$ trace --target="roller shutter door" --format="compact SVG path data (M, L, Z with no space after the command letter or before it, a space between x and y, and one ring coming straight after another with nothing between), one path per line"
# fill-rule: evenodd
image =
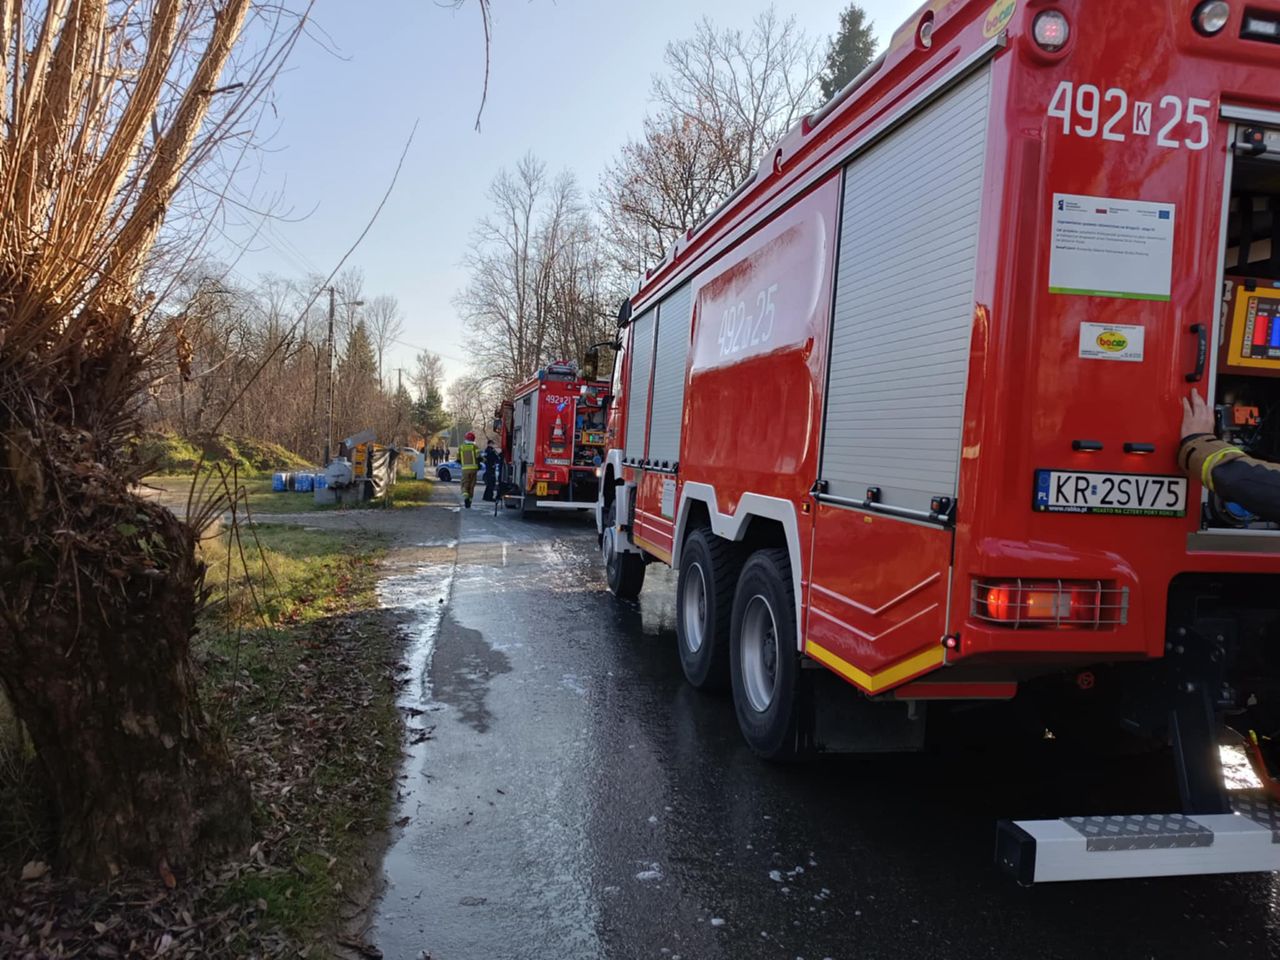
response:
M956 495L970 337L989 106L990 70L984 67L846 167L821 474L830 495L862 501L869 487L879 487L881 503L928 512L931 497Z
M633 352L627 389L627 416L624 455L627 459L644 458L650 378L653 355L653 337L656 314L655 309L649 309L633 323L632 348Z
M674 464L679 458L685 379L689 348L692 301L691 285L687 283L661 302L658 313L648 458L652 462Z

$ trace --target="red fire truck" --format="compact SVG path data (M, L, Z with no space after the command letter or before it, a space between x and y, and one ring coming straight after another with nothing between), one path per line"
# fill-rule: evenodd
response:
M606 437L607 418L611 394L610 382L583 376L574 363L558 362L541 369L514 392L513 399L500 406L495 418L507 474L506 483L507 499L523 513L551 509L592 509L596 504Z
M1097 696L1065 702L1064 723L1097 701L1130 730L1170 741L1183 809L1178 815L1001 823L997 859L1024 881L1280 869L1268 798L1225 791L1218 752L1224 724L1254 738L1265 785L1270 734L1280 730L1280 528L1211 495L1177 470L1179 399L1194 388L1216 405L1223 433L1257 456L1280 461L1280 2L1178 0L932 0L901 27L873 65L785 136L722 207L680 239L638 285L619 317L624 350L597 514L608 583L623 598L638 594L649 562L677 569L677 639L685 675L696 687L729 683L740 728L753 750L772 759L817 749L898 749L918 745L929 702L1015 698L1049 708L1063 688Z

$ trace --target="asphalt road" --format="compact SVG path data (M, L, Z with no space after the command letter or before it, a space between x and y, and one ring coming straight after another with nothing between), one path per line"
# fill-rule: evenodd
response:
M414 734L400 805L405 818L386 858L386 890L369 935L389 958L468 960L603 958L783 958L1227 958L1280 957L1280 877L1242 876L1017 887L991 865L995 819L1091 813L1100 793L1132 797L1163 769L1130 760L1070 764L990 749L947 754L831 760L798 767L774 767L756 760L740 741L728 699L698 693L684 684L674 646L674 577L653 566L640 604L621 604L607 594L596 557L594 531L585 514L531 521L475 509L442 520L383 586L386 603L401 607L414 639L409 657L416 674L403 699Z

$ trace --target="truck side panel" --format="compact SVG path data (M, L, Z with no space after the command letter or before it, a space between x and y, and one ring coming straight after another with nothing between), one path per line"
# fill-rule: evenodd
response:
M817 505L811 580L808 588L805 633L805 651L863 689L874 693L942 663L951 544L950 530L821 504Z
M806 497L817 475L817 431L821 417L820 385L826 364L826 331L829 315L840 178L834 176L746 239L729 254L693 280L693 328L679 468L680 484L692 481L716 492L706 511L680 514L705 517L707 510L734 516L745 492L796 504ZM646 480L640 487L639 511L662 519L663 482ZM802 573L808 554L808 523L800 522L801 552L793 561ZM750 525L744 523L738 533L746 537ZM685 531L673 531L677 541Z

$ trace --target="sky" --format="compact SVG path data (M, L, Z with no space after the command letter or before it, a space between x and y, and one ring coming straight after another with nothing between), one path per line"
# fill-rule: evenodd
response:
M650 87L668 41L688 36L703 16L722 27L747 27L768 1L714 0L494 0L489 91L478 133L474 128L483 83L485 38L475 0L458 9L434 0L317 0L312 26L276 82L266 146L257 156L256 195L272 197L277 216L267 221L243 253L231 253L249 234L233 230L212 252L234 262L232 280L249 283L264 272L291 277L329 272L365 226L385 191L415 123L417 127L391 198L364 241L349 261L365 272L365 298L385 293L398 297L406 328L386 367L409 367L418 348L441 354L449 379L466 372L468 336L451 302L467 278L461 264L474 224L487 212L486 187L498 171L531 151L553 171L573 170L585 192L594 191L601 172L628 137L637 134L650 107ZM793 16L818 48L824 49L846 0L783 0L778 10ZM862 0L882 45L921 0Z

